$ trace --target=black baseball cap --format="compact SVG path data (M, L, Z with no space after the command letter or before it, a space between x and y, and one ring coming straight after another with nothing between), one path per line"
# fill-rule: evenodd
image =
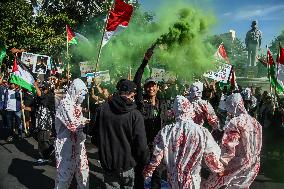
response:
M148 77L145 81L144 85L146 86L150 83L154 83L157 84L157 80L155 78L151 77L149 79Z
M136 92L137 88L137 86L133 81L127 80L123 80L125 81L120 81L120 82L117 87L118 89L118 91L123 92Z

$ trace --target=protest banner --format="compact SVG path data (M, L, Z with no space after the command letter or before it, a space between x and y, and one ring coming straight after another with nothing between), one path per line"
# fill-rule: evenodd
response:
M32 53L24 52L23 52L21 56L21 60L24 64L28 66L33 65L35 64L37 59L37 55Z
M86 77L86 73L93 73L95 71L96 65L94 63L86 61L87 62L80 62L80 67L81 77Z
M214 80L217 81L224 83L227 83L229 80L232 68L232 65L226 64L222 64L217 70L217 71L213 72L215 71L210 71L204 74L203 75L203 76Z
M51 69L51 65L50 62L51 58L49 56L45 55L36 54L25 52L23 52L21 57L21 61L26 65L29 67L33 67L32 68L33 73L41 74L45 74L48 69L50 70Z
M50 57L45 55L34 54L36 55L36 62L34 62L33 67L33 72L39 74L46 74L46 71L49 69L51 69L50 62Z
M96 77L96 80L99 82L110 82L110 77L109 70L104 70L106 71L93 72L84 74L86 75L84 76L88 78L87 79L88 85L90 85L92 81L93 78Z

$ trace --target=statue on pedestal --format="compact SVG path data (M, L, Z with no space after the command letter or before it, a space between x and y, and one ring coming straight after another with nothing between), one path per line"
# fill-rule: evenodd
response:
M245 40L246 47L248 51L248 56L247 67L252 66L256 66L256 57L257 51L259 51L261 45L262 35L261 31L258 29L258 25L257 21L253 21L251 27L252 29L247 32Z

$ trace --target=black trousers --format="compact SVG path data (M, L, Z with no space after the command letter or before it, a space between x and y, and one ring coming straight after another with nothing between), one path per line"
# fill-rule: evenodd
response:
M40 154L41 158L45 159L49 159L50 157L50 155L54 148L52 143L50 139L50 131L42 130L40 131L39 131L37 136L38 140L38 147Z
M136 165L135 169L133 170L135 170L135 174L134 187L136 189L144 189L144 180L142 172L143 172L144 166L140 165Z
M161 181L162 179L166 180L167 176L167 172L166 165L163 163L161 163L156 169L153 173L151 181L151 188L154 189L160 189L161 187ZM144 189L144 179L142 174L144 167L145 166L137 165L135 168L135 181L134 188L137 189Z
M161 162L159 166L157 167L153 173L151 181L151 188L154 189L161 189L161 181L162 179L167 180L167 169L165 164Z

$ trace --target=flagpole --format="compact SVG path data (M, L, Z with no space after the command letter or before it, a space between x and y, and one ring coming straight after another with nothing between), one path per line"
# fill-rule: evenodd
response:
M27 134L27 130L26 126L25 115L24 109L21 108L22 111L23 123L25 133ZM21 105L21 107L24 103L22 95L22 91L20 91L20 95Z
M69 49L68 40L67 25L66 26L66 35L67 33L66 40L66 46L67 52L66 50L67 64L67 85L69 85L69 78L70 72L69 57Z
M276 106L276 99L277 91L276 87L277 87L275 83L274 88L274 94L275 92L274 101L274 106ZM278 63L276 59L276 82L278 81L277 77L278 79ZM280 50L280 49L279 48L279 50ZM271 56L272 56L272 55L271 54ZM275 70L274 69L274 71L275 71Z
M280 49L281 45L279 41L279 48L277 58L276 64L277 62L276 69L276 81L278 81L278 77L279 67L279 63L280 53ZM274 101L276 106L276 93L277 95L276 84L275 86L275 96Z
M102 45L104 37L106 30L106 28L107 26L110 13L111 10L113 6L115 1L113 0L109 8L106 20L104 25L103 32L100 43L99 50L96 61L96 65L95 70L94 72L96 73L98 71L99 61L101 55Z
M267 54L266 59L267 65L267 69L268 67L267 72L270 85L270 93L272 93L272 87L271 80L270 71L269 73L270 69L270 66L269 61L268 57L269 59L268 54L268 47L266 44Z

